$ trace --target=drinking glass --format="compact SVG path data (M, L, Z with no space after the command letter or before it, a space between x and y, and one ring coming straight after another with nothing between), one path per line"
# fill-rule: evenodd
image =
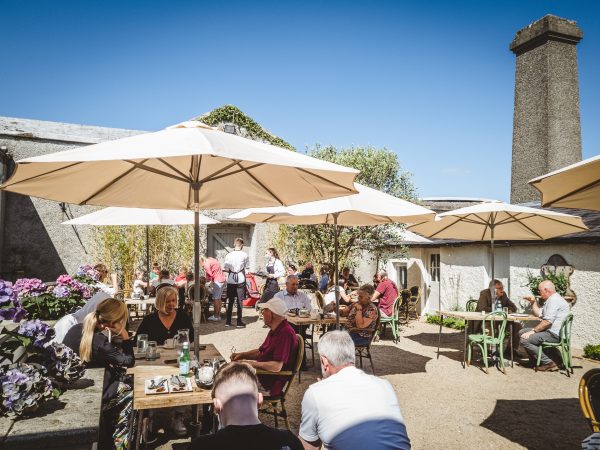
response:
M140 353L145 353L147 348L148 336L147 334L139 334L137 337L137 352Z
M503 307L502 310L507 317L509 313L508 307Z
M157 346L157 342L155 341L148 341L147 343L146 358L148 360L153 360L158 358Z

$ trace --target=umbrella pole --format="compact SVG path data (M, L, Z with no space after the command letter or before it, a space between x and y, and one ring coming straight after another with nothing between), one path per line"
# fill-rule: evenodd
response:
M199 334L201 310L200 297L199 268L199 251L200 237L199 214L199 195L200 183L193 183L192 186L194 193L194 302L193 310L194 332L194 354L198 362L200 361L199 354Z
M333 216L334 220L334 281L335 285L334 289L336 302L336 330L340 330L340 315L339 311L340 301L340 296L338 284L339 280L339 269L338 267L339 263L338 240L338 226L337 224L338 214L334 212Z
M491 226L491 273L492 277L490 289L491 296L492 302L492 313L493 311L495 306L493 303L494 298L495 294L495 286L494 282L495 278L495 265L494 242L494 226Z
M443 317L441 305L441 250L440 246L440 258L438 282L438 310L440 317L440 323L438 337L438 342L437 355L436 359L439 359L440 354L441 338L443 322Z
M146 250L146 273L148 278L148 284L150 279L150 265L149 244L149 225L146 225L145 230ZM147 293L149 293L149 283L148 285L147 289Z

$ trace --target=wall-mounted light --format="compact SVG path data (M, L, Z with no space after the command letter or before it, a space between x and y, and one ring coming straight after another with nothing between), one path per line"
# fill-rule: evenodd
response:
M224 127L224 132L232 134L236 134L236 129L235 125L229 124L225 124Z

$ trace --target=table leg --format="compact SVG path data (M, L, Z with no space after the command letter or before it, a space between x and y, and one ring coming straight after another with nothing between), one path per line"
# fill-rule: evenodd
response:
M511 335L509 344L511 349L511 368L514 368L514 352L513 348L514 332L514 321L511 321Z
M468 323L469 323L467 319L465 319L464 337L463 354L463 360L462 362L463 368L466 368L466 355L468 336Z
M440 311L440 324L438 338L437 359L439 359L440 352L441 336L442 332L443 316L444 318L443 313L442 315Z
M140 446L140 443L143 437L143 428L144 410L138 410L136 413L138 418L137 431L135 437L135 443L134 448L135 450L139 450ZM145 441L144 444L145 446Z

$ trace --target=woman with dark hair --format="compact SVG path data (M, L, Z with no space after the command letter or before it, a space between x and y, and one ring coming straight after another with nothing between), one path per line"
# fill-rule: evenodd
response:
M285 276L285 269L283 264L279 257L278 253L275 248L268 248L265 256L267 259L266 266L267 278L264 290L260 300L260 303L266 302L272 298L280 290L278 282L278 279Z

